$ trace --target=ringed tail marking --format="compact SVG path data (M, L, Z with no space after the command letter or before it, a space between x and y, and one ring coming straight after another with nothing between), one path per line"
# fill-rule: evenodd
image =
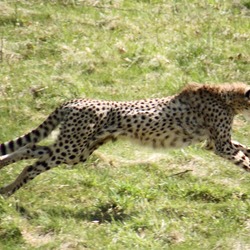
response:
M0 144L0 156L6 155L14 152L30 143L36 143L47 137L60 123L61 122L63 117L63 113L61 109L57 108L53 113L49 115L47 119L35 129L28 133L13 140Z

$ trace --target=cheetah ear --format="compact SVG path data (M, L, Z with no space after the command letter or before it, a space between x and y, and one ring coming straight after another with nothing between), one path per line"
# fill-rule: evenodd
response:
M245 97L249 99L250 99L250 89L245 92Z

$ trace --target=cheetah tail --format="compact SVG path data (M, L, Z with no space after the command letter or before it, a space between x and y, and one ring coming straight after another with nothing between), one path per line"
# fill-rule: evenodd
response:
M49 115L47 119L35 129L28 133L22 136L10 141L0 144L0 156L6 155L14 152L20 148L24 147L25 146L30 143L36 143L47 137L60 123L62 120L62 112L60 112L60 109L56 109L53 113Z

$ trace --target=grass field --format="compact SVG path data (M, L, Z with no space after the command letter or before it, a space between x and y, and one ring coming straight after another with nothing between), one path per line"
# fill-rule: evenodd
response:
M1 0L0 5L0 141L3 142L24 134L42 122L51 111L62 102L77 97L99 98L109 100L129 100L159 97L174 94L189 82L197 82L214 84L239 81L250 83L250 0L189 0L171 0L167 1L141 0L86 1L62 0L47 1ZM38 177L8 199L0 198L0 249L6 250L19 249L92 249L118 250L127 249L157 250L166 249L250 250L250 175L228 162L204 150L198 145L180 150L153 151L121 140L104 146L85 163L72 167L63 165ZM235 122L233 138L249 145L250 127L240 115ZM28 161L14 164L1 170L0 181L2 186L12 181Z

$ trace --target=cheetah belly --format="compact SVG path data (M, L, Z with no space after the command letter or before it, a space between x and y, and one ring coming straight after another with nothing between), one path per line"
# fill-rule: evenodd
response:
M131 140L143 145L144 146L149 146L155 148L180 148L188 146L192 144L198 143L206 140L207 138L205 131L202 130L196 131L196 134L188 134L184 131L176 130L178 131L171 131L171 133L166 132L161 134L157 133L150 134L150 132L143 135L136 133L132 133L124 134L117 137L122 138L130 138Z
M204 141L207 137L204 135L193 136L178 132L179 133L167 134L167 133L162 136L154 138L151 139L153 140L150 140L142 138L141 143L144 145L148 145L154 148L180 148L188 146L192 144L198 143Z

